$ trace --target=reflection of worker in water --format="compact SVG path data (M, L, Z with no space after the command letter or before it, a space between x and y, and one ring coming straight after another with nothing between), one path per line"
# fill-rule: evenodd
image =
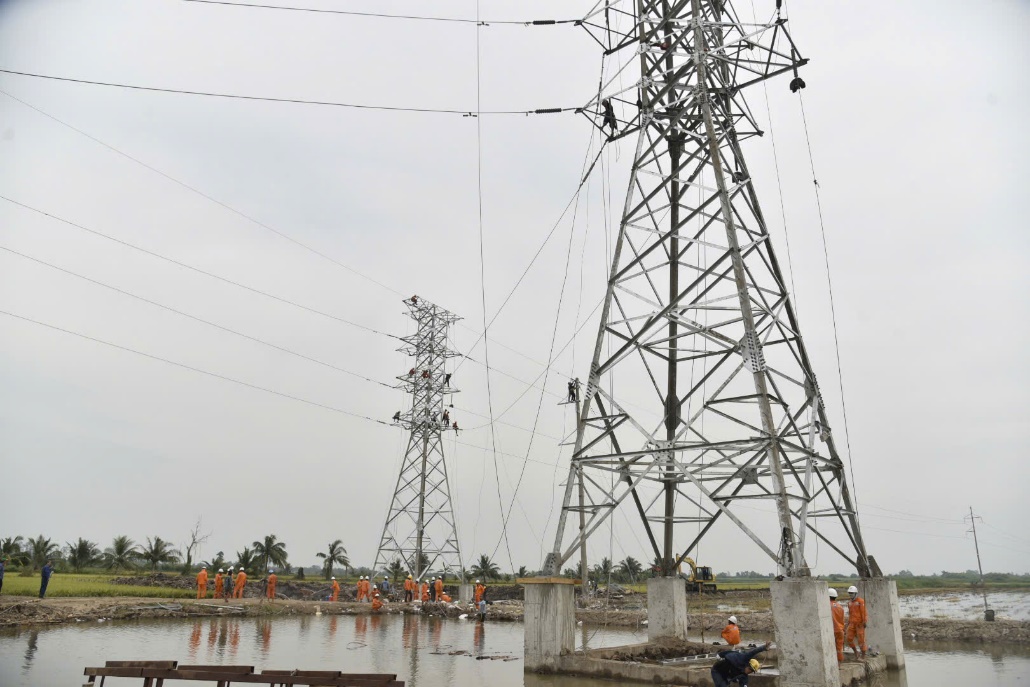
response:
M711 677L715 687L727 687L734 683L743 687L748 686L748 675L757 672L761 669L761 665L754 657L769 648L769 643L748 651L740 651L726 650L718 652L719 659L713 666L711 670Z
M735 616L730 616L727 625L723 630L721 634L722 637L726 642L730 649L736 649L737 645L739 645L741 640L740 635L740 630Z
M846 632L846 642L860 658L864 659L867 651L865 639L865 633L868 617L864 599L858 596L858 590L856 586L852 586L847 590L850 598L848 605L848 618Z
M843 654L845 623L844 608L837 602L838 594L834 588L829 588L828 592L830 600L832 622L838 663L843 662Z

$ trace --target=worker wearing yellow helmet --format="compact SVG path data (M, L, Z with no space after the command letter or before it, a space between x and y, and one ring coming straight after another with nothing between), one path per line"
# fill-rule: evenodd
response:
M767 643L762 646L746 651L723 650L718 653L719 659L713 666L711 670L711 677L715 687L729 687L732 683L744 687L748 686L748 675L758 672L761 668L761 664L754 658L760 653L768 649L771 644Z

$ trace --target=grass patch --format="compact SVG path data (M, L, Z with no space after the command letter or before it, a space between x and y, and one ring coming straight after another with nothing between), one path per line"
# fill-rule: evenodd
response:
M47 597L103 597L130 596L172 598L195 598L196 591L164 587L119 585L112 583L113 575L102 575L55 573L50 580L47 591ZM4 576L3 595L38 596L40 584L40 576L26 577L8 574Z

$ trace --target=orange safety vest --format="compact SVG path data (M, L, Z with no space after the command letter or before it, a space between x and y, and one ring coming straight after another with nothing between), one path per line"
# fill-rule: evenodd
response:
M853 624L857 627L867 623L867 614L864 600L860 596L854 599L849 601L849 624Z
M838 603L831 600L831 610L834 633L842 635L844 631L845 624L844 619L844 608Z

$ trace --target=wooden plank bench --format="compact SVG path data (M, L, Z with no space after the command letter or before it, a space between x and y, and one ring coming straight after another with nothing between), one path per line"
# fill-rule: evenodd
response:
M219 687L229 687L232 683L247 684L260 684L285 687L404 687L404 682L396 680L396 674L344 673L340 671L310 670L266 670L256 674L254 666L230 665L179 665L177 661L107 661L104 667L86 667L84 673L93 685L98 676L102 687L106 677L139 678L143 680L143 687L163 687L165 680L201 681L214 682Z

